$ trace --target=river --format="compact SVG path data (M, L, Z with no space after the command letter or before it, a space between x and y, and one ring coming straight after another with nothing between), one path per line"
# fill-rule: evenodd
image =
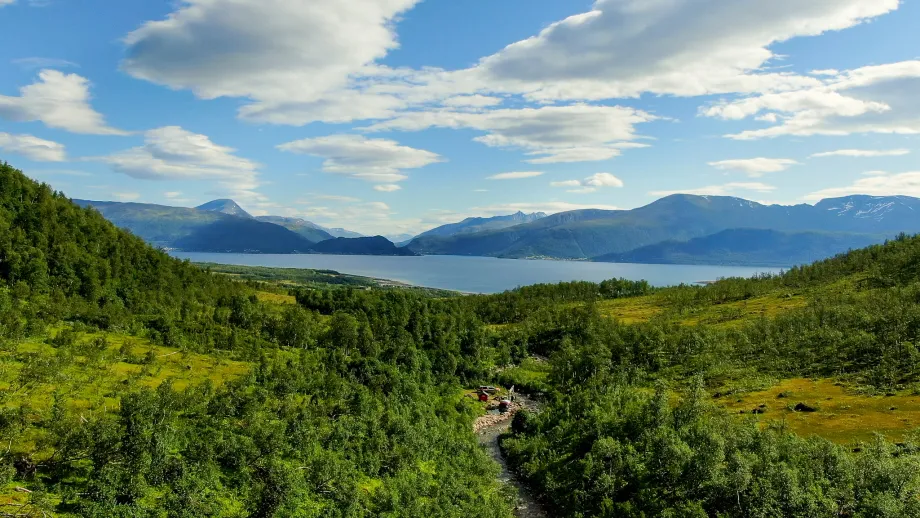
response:
M509 419L490 425L476 431L480 443L493 460L500 466L499 481L512 487L517 495L517 502L514 512L516 518L547 518L549 515L543 507L532 495L527 487L519 481L516 475L511 471L499 445L499 436L509 430L511 423L510 415ZM539 407L535 401L522 394L518 394L515 401L525 409L535 410Z
M173 256L197 262L209 262L234 265L336 270L341 273L398 281L413 285L472 293L496 293L526 285L572 281L588 281L597 282L613 278L644 279L657 286L664 286L715 280L725 277L748 277L760 273L776 273L780 269L767 267L749 267L607 263L576 261L524 260L463 256L423 256L419 257L351 256L296 254L287 255L173 252Z

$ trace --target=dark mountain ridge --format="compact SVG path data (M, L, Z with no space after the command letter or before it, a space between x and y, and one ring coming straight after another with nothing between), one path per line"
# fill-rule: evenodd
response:
M275 216L262 216L255 218L260 221L279 225L299 234L314 243L334 238L334 236L316 224L300 218L294 218Z
M336 238L320 242L312 246L311 251L314 253L344 255L370 255L393 256L412 256L419 255L406 248L401 248L382 236L375 236L373 237L349 238Z
M626 253L610 254L594 258L598 262L607 262L653 264L714 264L718 265L787 267L812 263L854 249L861 248L884 241L884 236L859 234L806 232L785 232L766 229L731 229L707 236L684 241L667 241L635 249Z
M664 197L648 205L631 210L608 211L592 209L559 213L533 222L502 229L450 236L423 236L412 241L408 247L417 252L427 254L477 255L514 258L531 257L546 257L568 259L583 259L625 252L665 241L685 241L734 228L768 229L789 232L836 232L892 236L900 232L920 232L920 218L915 217L920 208L920 199L903 196L887 197L857 196L824 200L814 206L804 204L792 206L766 205L736 197L680 195Z
M416 238L426 236L438 236L445 237L460 234L473 233L488 230L498 230L522 224L530 223L546 217L545 213L539 212L528 214L518 211L517 213L509 215L485 218L481 217L473 217L467 218L457 223L443 225L430 230L416 236Z

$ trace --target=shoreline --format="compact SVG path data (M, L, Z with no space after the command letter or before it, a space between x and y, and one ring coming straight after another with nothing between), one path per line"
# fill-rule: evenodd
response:
M327 284L437 290L461 295L502 293L524 286L570 282L601 282L612 279L645 280L655 287L664 287L732 277L745 279L765 274L777 274L781 269L770 268L691 265L655 265L544 260L511 260L491 257L438 255L417 257L265 254L177 253L173 257L192 262L221 265L220 270L248 268L265 268L256 272L256 279L295 280L304 284L323 282ZM332 278L327 273L332 271L342 278Z

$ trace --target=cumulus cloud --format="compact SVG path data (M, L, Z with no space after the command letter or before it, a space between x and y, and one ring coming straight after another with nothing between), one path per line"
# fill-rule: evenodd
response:
M751 177L759 177L767 173L780 172L785 170L794 165L799 165L798 161L788 159L754 158L752 159L745 159L727 160L707 163L711 166L721 170L734 171L742 172Z
M828 78L819 86L796 91L763 95L722 102L701 110L704 115L736 120L759 114L772 115L773 126L727 135L733 139L748 140L786 136L803 136L824 135L839 136L863 133L894 134L920 134L920 101L914 92L920 90L920 60L915 60L859 68Z
M536 100L632 98L646 92L684 96L742 92L781 91L819 83L812 77L759 72L775 56L768 46L800 36L811 36L846 28L897 9L899 0L774 0L767 2L759 0L597 0L591 11L551 24L537 36L513 44L481 61L479 68L485 82L510 91L519 91Z
M443 161L442 157L432 152L401 145L396 141L384 139L370 139L357 135L333 135L322 137L304 139L279 145L278 150L324 158L323 171L349 176L376 183L395 183L409 178L400 172L407 169L415 169Z
M840 197L858 194L881 196L899 195L920 196L920 172L908 172L897 174L891 174L879 171L874 171L867 175L846 186L829 188L810 193L803 198L810 201L818 201L822 199Z
M168 18L147 23L126 36L127 55L121 67L132 76L174 88L192 90L199 98L240 97L251 99L256 102L240 111L243 118L278 123L299 123L296 114L327 109L314 103L332 97L331 93L347 86L350 77L361 74L365 68L398 46L393 24L395 18L419 0L310 0L235 0L231 2L212 0L184 0Z
M733 182L724 184L708 186L704 187L679 190L667 190L653 191L648 194L655 196L666 196L678 194L724 196L733 195L739 191L748 191L764 193L775 190L774 186L758 182Z
M400 186L395 184L383 184L379 185L375 185L374 190L382 192L394 192L402 189Z
M46 140L27 134L17 135L0 132L0 149L7 152L17 154L34 161L58 162L67 160L65 146L56 142Z
M701 113L706 116L720 118L726 120L740 120L765 111L772 111L761 116L760 121L774 122L791 114L807 113L814 117L823 116L855 116L873 112L884 112L890 110L890 107L882 103L861 100L846 96L823 87L815 89L775 93L746 98L732 102L721 102L703 109Z
M635 130L636 125L658 119L654 115L631 108L616 106L594 106L578 104L566 106L547 106L538 108L500 109L476 113L440 110L409 112L392 119L368 126L367 131L385 131L389 130L418 131L433 127L454 128L469 128L487 132L474 140L491 147L519 149L534 157L527 162L536 164L606 160L619 155L624 148L643 147Z
M543 172L507 172L493 175L486 178L488 180L510 180L530 178L540 176L544 174Z
M605 187L623 187L623 181L617 177L609 173L598 173L581 180L572 180L551 182L550 185L554 187L566 187L575 188L567 191L571 193L588 193L595 192L598 188Z
M0 96L0 117L17 122L40 121L49 127L84 134L107 135L124 135L126 132L107 126L104 117L90 106L89 80L75 74L65 74L55 70L42 70L36 83L21 88L19 96Z
M911 150L905 149L878 150L844 149L834 151L818 153L811 155L810 158L834 157L838 156L859 158L872 157L882 157L901 156L909 154Z
M265 201L262 196L253 191L260 185L257 180L259 164L235 155L235 149L213 143L207 136L190 132L180 127L170 126L147 131L144 135L144 145L94 159L107 163L116 171L138 179L155 180L209 180L217 182L224 192L240 198L255 201Z

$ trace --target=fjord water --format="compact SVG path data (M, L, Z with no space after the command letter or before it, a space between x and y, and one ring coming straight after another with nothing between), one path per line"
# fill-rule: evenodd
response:
M193 261L234 265L336 270L341 273L398 281L414 285L473 293L496 293L526 285L572 281L588 281L597 282L611 278L644 279L656 286L664 286L715 280L726 277L748 277L760 273L778 273L779 268L683 265L668 265L501 259L485 257L455 256L432 256L410 257L316 255L301 254L289 255L173 252L174 257Z

